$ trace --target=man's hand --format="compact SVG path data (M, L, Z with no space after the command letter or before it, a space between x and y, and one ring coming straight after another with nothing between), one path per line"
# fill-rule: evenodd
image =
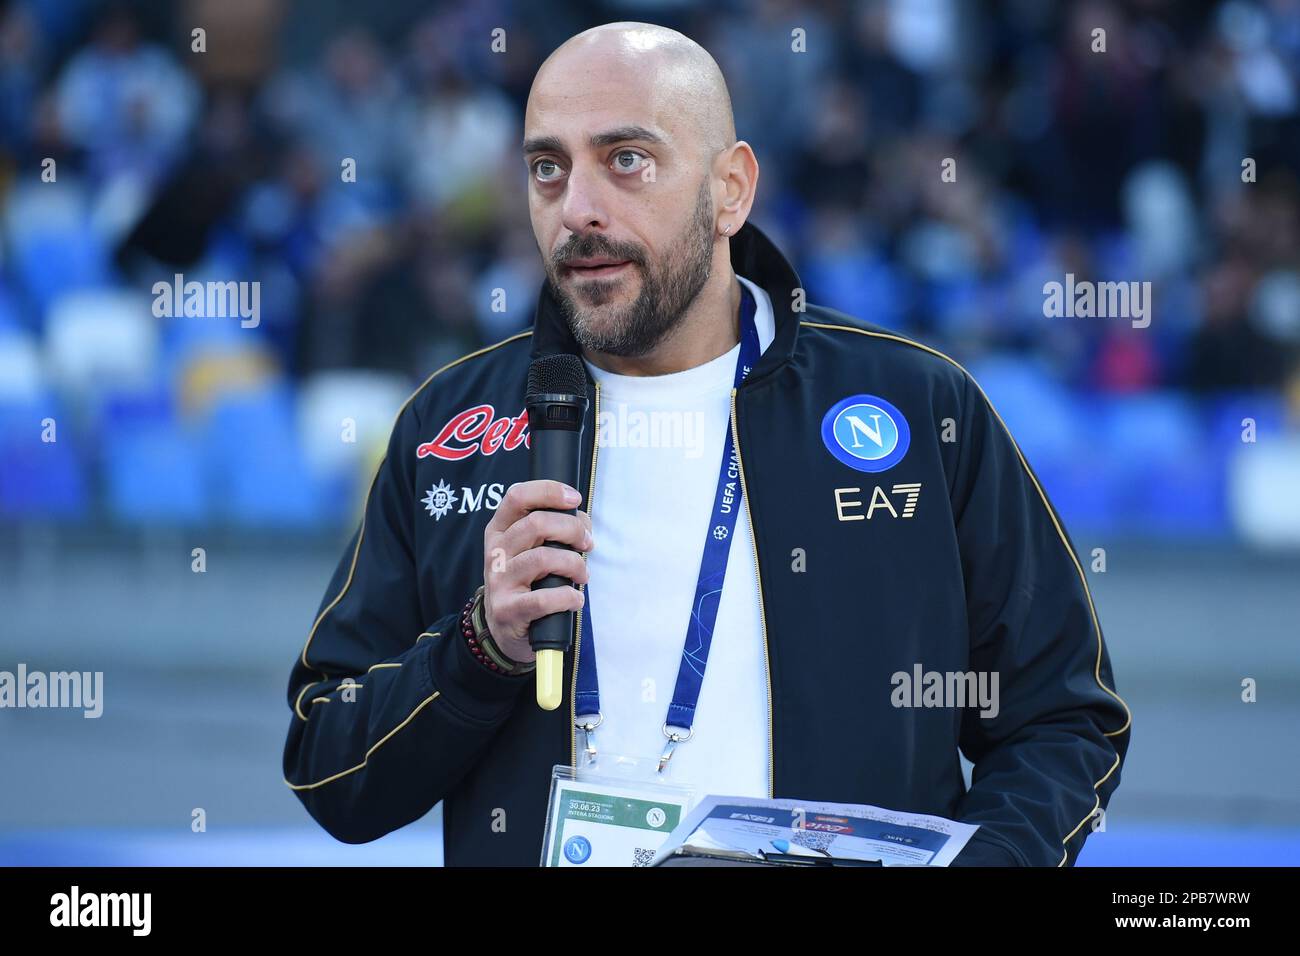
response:
M531 622L549 614L582 608L585 599L582 591L572 587L558 587L532 591L531 584L549 574L556 574L585 585L589 577L584 554L594 548L589 514L580 510L575 516L541 509L572 509L582 501L579 491L555 480L535 480L516 483L508 489L484 533L484 612L490 633L500 650L514 660L526 663L536 660L527 638ZM577 551L543 546L548 541L570 545Z

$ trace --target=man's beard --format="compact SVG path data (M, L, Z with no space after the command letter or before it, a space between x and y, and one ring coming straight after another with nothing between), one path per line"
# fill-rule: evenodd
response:
M649 353L680 324L686 313L699 294L710 275L712 254L712 209L707 175L702 183L691 219L659 269L652 269L646 263L644 250L639 246L616 242L595 234L573 237L555 253L548 271L549 281L575 339L586 350L624 357L640 357ZM642 273L641 293L629 306L600 318L594 317L592 309L581 306L555 281L563 260L602 256L628 261ZM627 274L615 279L583 279L583 300L598 308L612 299L620 283L628 281Z

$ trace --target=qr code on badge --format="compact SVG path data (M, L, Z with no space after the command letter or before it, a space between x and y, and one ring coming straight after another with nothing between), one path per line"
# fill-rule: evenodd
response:
M650 849L642 848L633 848L633 859L632 866L637 867L649 867L655 856L655 851Z
M830 846L834 839L835 834L809 830L800 828L793 831L792 842L814 850L828 851Z

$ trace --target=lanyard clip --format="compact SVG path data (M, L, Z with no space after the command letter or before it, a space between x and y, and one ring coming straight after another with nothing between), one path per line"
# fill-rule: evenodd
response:
M662 773L673 755L677 743L689 740L693 735L693 728L683 728L687 731L684 736L674 732L670 732L666 721L663 727L663 731L668 740L658 763L657 772Z
M594 745L594 731L603 721L603 714L597 713L595 721L575 722L575 728L583 733L583 749L587 755L587 763L595 763L597 751Z

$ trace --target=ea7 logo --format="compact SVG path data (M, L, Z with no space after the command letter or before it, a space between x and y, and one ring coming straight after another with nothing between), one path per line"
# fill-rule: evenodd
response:
M848 513L850 509L860 509L864 507L862 500L845 497L859 493L863 490L858 487L835 488L834 493L837 516L840 521L870 520L877 509L887 511L890 516L897 518L910 518L914 516L919 499L921 483L894 483L888 495L881 486L874 486L870 500L866 507L866 513ZM895 508L895 502L891 500L890 495L902 500L898 502L902 511Z

